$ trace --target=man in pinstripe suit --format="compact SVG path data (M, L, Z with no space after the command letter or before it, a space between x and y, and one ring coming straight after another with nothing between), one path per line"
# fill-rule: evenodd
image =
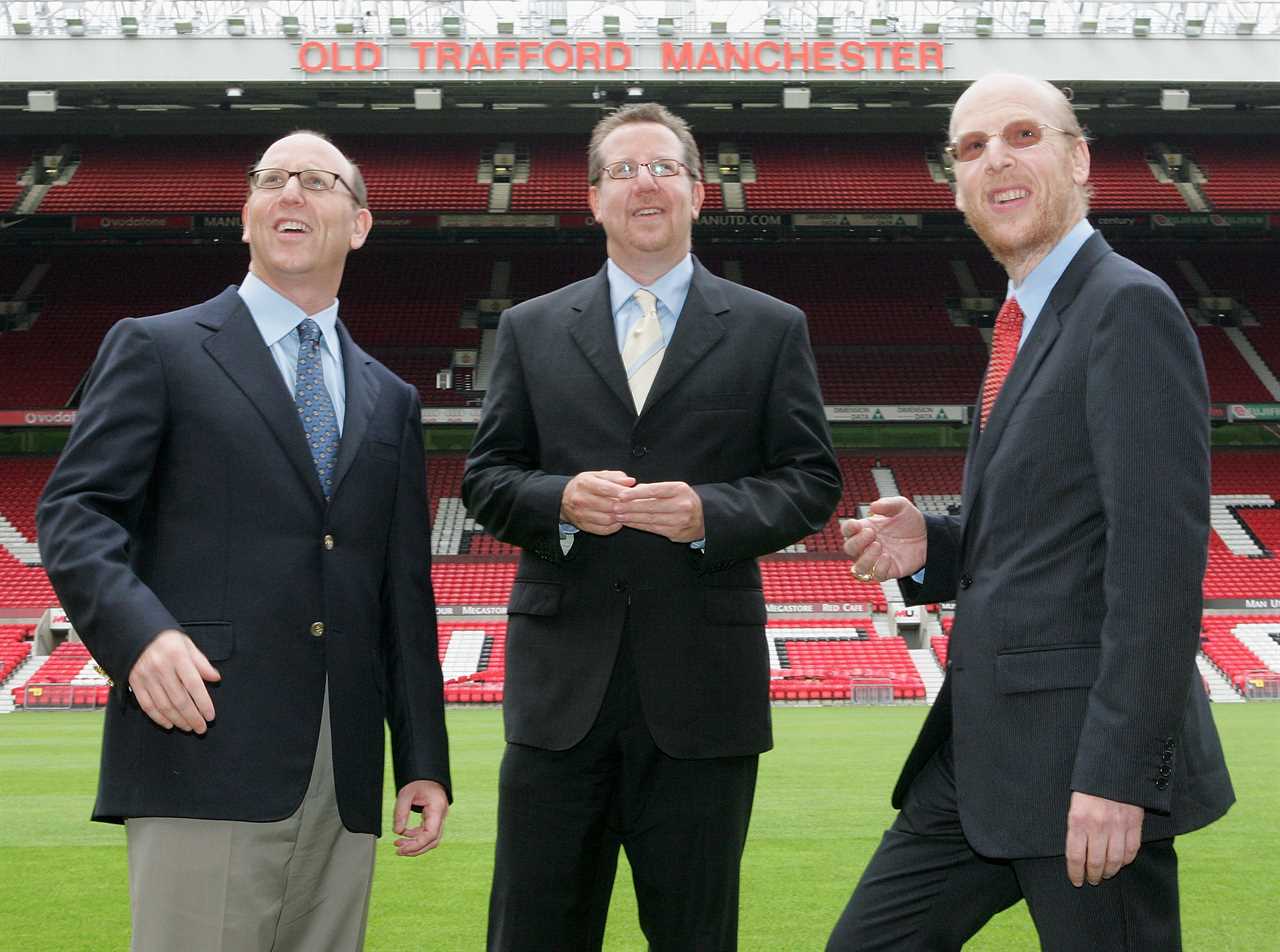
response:
M830 938L829 950L935 950L960 948L992 915L1025 898L1046 950L1177 950L1180 945L1175 837L1221 817L1234 796L1195 663L1209 515L1208 392L1198 344L1175 298L1163 281L1115 253L1087 221L1090 148L1066 98L1047 82L996 74L973 84L954 105L950 130L958 207L1009 276L1009 298L997 319L989 365L966 462L962 516L925 516L901 496L878 501L870 517L845 524L846 548L859 578L898 578L909 603L957 601L946 681L893 791L898 812Z

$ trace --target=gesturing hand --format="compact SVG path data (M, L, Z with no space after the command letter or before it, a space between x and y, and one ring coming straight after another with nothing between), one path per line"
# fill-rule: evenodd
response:
M565 487L562 495L560 515L560 521L570 523L586 532L598 535L609 535L621 530L622 524L615 516L615 504L623 490L635 484L635 478L618 471L585 471L574 476Z
M440 783L428 780L419 780L408 783L398 791L394 809L393 830L402 837L394 841L399 856L415 856L435 848L442 838L444 821L448 811L448 797ZM421 824L410 829L408 822L412 806L422 806Z
M686 482L662 482L649 484L638 484L619 493L615 514L621 525L658 534L676 543L689 543L705 537L705 531L701 498Z
M220 674L184 632L168 628L157 635L138 658L129 674L128 683L142 710L157 724L167 729L175 727L200 734L205 733L207 722L215 718L215 709L205 683L220 681Z
M844 520L840 525L845 540L843 549L854 561L853 574L864 581L882 581L910 576L925 565L927 542L925 520L919 509L904 497L884 497L871 504L869 518Z
M1139 852L1144 811L1141 806L1111 800L1076 791L1072 795L1069 807L1066 847L1067 875L1074 886L1082 886L1086 878L1091 885L1098 885L1102 880L1112 878L1123 866L1132 862Z

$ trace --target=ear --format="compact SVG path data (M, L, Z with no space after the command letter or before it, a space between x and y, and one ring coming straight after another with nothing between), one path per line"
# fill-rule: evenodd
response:
M705 197L705 187L703 181L699 180L693 184L691 200L692 218L694 220L698 219Z
M372 217L370 211L366 208L360 208L355 217L350 243L351 250L356 250L362 247L365 242L372 227Z
M598 185L590 185L588 191L588 204L593 217L598 221L600 217L599 212L599 204Z
M966 211L965 206L964 191L960 183L958 173L955 177L954 199L954 203L958 211L962 213Z
M1091 164L1091 158L1087 141L1081 136L1074 144L1071 155L1073 180L1077 186L1084 186L1089 179Z
M250 227L249 204L247 200L242 207L241 215L242 219L242 235L241 237L242 243L250 244Z

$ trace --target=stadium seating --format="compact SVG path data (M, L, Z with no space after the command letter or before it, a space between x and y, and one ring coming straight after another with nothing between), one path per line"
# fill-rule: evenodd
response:
M1272 136L1221 136L1210 138L1194 138L1188 142L1191 156L1209 180L1201 188L1217 211L1238 211L1280 210L1280 163L1275 150L1280 147L1280 137Z
M1257 616L1224 616L1214 615L1205 617L1202 621L1201 649L1210 662L1223 674L1237 691L1246 696L1255 695L1280 698L1280 673L1268 667L1266 663L1240 641L1233 632L1237 626L1257 622L1272 622L1280 626L1280 620L1273 617Z
M1090 145L1091 160L1090 183L1095 191L1090 205L1097 211L1163 211L1186 212L1190 210L1174 184L1158 182L1146 162L1146 140L1127 138L1103 138Z
M811 136L755 137L738 145L750 146L758 181L744 185L748 210L954 210L954 197L949 185L933 181L925 158L931 144L926 138L910 136L845 137Z
M110 690L105 677L93 670L93 660L83 643L66 641L59 645L23 686L13 689L15 704L33 708L95 707L105 705Z
M7 639L4 629L10 626L0 626L0 683L2 683L26 660L30 653L32 645L30 641Z

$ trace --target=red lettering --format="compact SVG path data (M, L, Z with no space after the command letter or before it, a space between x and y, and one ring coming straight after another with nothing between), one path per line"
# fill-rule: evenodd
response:
M452 41L442 41L437 46L438 71L442 71L449 67L458 72L463 69L461 62L461 45Z
M683 42L678 48L671 41L664 41L661 46L661 70L689 70L693 68L693 46L691 42Z
M605 70L610 72L623 71L630 68L632 52L629 44L617 41L606 42L606 61Z
M496 69L501 70L506 69L510 62L514 60L517 49L517 44L513 41L497 41L494 45L494 64Z
M322 71L328 64L327 47L318 41L307 41L299 46L298 62L301 69L308 74ZM319 53L319 58L317 62L312 55L314 53Z
M750 55L751 45L748 41L740 44L727 43L723 44L724 70L741 69L749 71L752 67Z
M574 57L572 47L564 41L554 41L545 47L543 56L548 70L553 73L564 73L572 67ZM562 54L562 59L558 63L553 61L553 57L558 54Z
M371 72L381 67L382 57L381 48L374 42L364 40L355 42L355 70L362 72Z
M821 72L829 72L834 71L835 67L832 61L835 50L835 44L831 41L818 41L812 44L813 54L813 70Z
M763 41L754 48L753 64L758 71L768 73L776 72L780 67L778 60L781 50L779 44L774 41ZM769 64L764 61L764 55L767 51L772 54L772 60Z
M410 46L417 51L418 57L418 68L419 72L426 71L427 67L428 54L435 46L435 41L411 41Z
M518 61L520 71L526 70L529 66L541 57L541 43L536 41L521 41L519 44L519 56Z
M920 43L920 70L935 69L940 72L944 70L943 58L944 44L934 41Z
M913 61L915 50L915 44L908 42L895 42L892 46L892 60L894 72L915 71L916 67Z
M696 68L700 70L709 70L720 71L724 68L720 60L713 42L706 42L702 46L698 59Z
M874 69L878 71L884 69L884 55L891 46L890 42L882 41L872 41L864 44L864 48L869 48L875 51L875 62Z
M354 72L356 68L352 65L341 62L341 51L338 42L330 43L332 70L335 72Z
M492 65L489 58L487 46L482 42L475 42L471 47L466 67L466 71L479 70L492 70Z
M800 44L798 53L791 43L785 43L784 48L784 68L789 71L795 68L798 62L800 70L808 71L809 67L809 43Z
M601 70L600 57L601 49L599 43L592 41L577 43L577 69L582 70L590 69L597 72Z
M861 53L862 43L855 41L847 41L841 45L841 53L843 60L843 70L853 72L865 70L865 60Z

